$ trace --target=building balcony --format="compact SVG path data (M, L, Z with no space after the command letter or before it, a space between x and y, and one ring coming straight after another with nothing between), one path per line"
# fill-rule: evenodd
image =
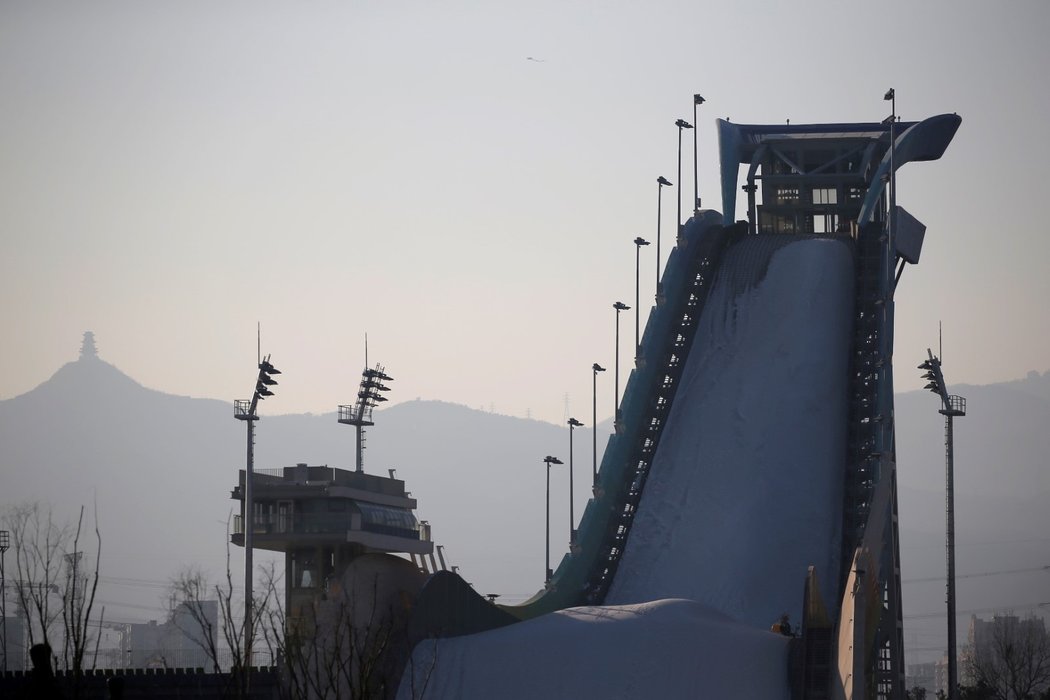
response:
M432 551L429 529L418 524L410 513L368 504L354 504L362 512L326 513L257 513L254 519L253 547L275 551L286 551L291 547L307 544L357 542L370 549L395 552L428 553ZM244 546L244 522L242 516L235 515L230 541L239 546Z

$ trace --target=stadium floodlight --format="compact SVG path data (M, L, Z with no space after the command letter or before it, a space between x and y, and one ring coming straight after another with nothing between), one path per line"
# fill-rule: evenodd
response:
M701 205L701 200L698 191L698 156L697 139L698 129L693 129L694 147L694 215L699 212ZM698 125L698 107L705 102L704 98L698 94L694 94L693 109L693 125Z
M387 402L388 398L382 394L391 390L385 383L394 379L386 374L382 366L368 367L366 359L366 365L363 371L356 402L352 405L339 405L338 423L355 426L356 432L355 468L358 473L363 473L363 458L365 446L365 427L374 425L373 418L373 411L377 404Z
M6 582L4 568L4 561L6 552L10 546L10 533L6 530L0 530L0 653L3 659L2 666L0 669L3 673L7 672L7 656L6 603Z
M278 384L273 375L282 374L270 361L270 355L258 361L258 374L254 393L251 401L241 400L235 401L235 418L247 422L246 468L243 495L243 509L241 518L245 556L244 589L244 640L246 665L250 667L253 639L253 570L254 498L253 494L254 470L254 424L259 419L256 412L259 401L275 394L269 388Z
M561 465L564 463L558 458L548 455L543 460L546 466L546 527L545 550L545 584L549 584L552 578L553 573L550 566L550 468L552 464L557 465Z
M938 395L943 406L938 412L945 416L945 469L946 517L945 540L946 562L946 594L948 645L948 698L958 698L958 681L956 635L955 558L954 515L954 434L953 419L957 416L964 416L966 412L966 403L964 397L949 395L941 368L941 360L928 349L928 359L917 367L924 371L923 378L929 380L924 388ZM888 100L892 95L892 89L887 95Z
M597 404L596 393L596 389L597 373L607 371L597 363L593 363L592 366L592 489L595 489L597 485L597 432L596 428L597 422L596 408Z
M658 189L658 207L657 220L656 243L656 298L658 304L660 296L661 252L661 231L662 209L662 189L666 186L673 186L673 184L663 176L657 177Z
M583 426L584 424L573 417L570 417L567 422L569 429L569 491L569 513L570 523L569 534L570 550L575 544L575 537L574 500L574 472L573 449L573 434L574 428Z
M640 311L640 252L641 247L651 245L648 241L639 236L634 239L634 243L636 247L636 283L635 308L636 312L635 335L635 355L636 365L640 354L640 321L639 317Z
M677 176L679 184L677 202L677 218L676 239L680 241L682 234L681 190L681 181L682 175L681 171L682 151L682 131L685 129L694 129L693 125L683 119L679 119L674 123L678 128L678 171Z
M630 307L618 301L612 305L616 312L615 321L615 370L614 374L615 378L614 383L614 425L619 433L620 404L619 401L619 350L620 346L619 339L619 326L620 312L625 311L630 309Z

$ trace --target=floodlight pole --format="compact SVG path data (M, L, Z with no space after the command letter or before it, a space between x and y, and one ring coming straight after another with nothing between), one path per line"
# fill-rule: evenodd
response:
M621 311L625 311L630 309L630 307L618 301L613 306L616 312L615 329L615 354L614 387L614 427L617 433L620 431L620 408L619 385L619 368L620 364L619 359L620 354L619 349L619 320Z
M643 246L648 246L649 242L640 237L636 237L633 241L636 247L636 288L635 309L636 313L635 332L635 361L637 366L640 355L640 276L640 248Z
M546 468L546 520L545 553L545 585L549 585L552 577L552 572L550 566L550 463L549 458L545 460Z
M572 417L570 417L567 422L569 429L569 438L570 448L569 455L570 459L569 464L569 512L570 526L569 531L570 537L569 541L570 547L570 551L574 547L576 540L576 536L574 512L574 469L573 446L573 432L575 427L582 427L584 424Z
M884 261L888 282L885 286L885 309L889 309L896 283L894 276L894 270L896 262L896 160L895 156L896 126L895 90L891 87L885 94L883 100L891 102L891 114L888 118L889 124L889 174L883 176L883 180L886 184L888 191L888 199L884 256ZM888 120L883 120L883 125Z
M682 237L681 187L682 149L682 133L683 129L693 129L692 125L682 119L678 119L675 124L678 128L678 170L677 175L678 179L677 202L677 217L676 240Z
M5 555L10 545L10 533L6 530L0 530L0 645L0 653L3 657L2 667L0 667L0 671L6 673L8 669L7 665L6 610L6 582L4 564Z
M597 423L596 408L597 404L596 395L596 380L598 372L604 372L605 368L601 367L598 363L593 363L592 366L592 492L597 486L597 476L598 472L597 465L597 432L596 427Z
M697 145L698 137L698 129L695 127L693 131L694 143L694 215L699 212L701 205L701 200L698 191L698 149ZM698 106L706 101L700 94L694 94L694 118L693 122L694 128L698 123Z
M552 578L553 573L550 566L550 470L551 464L564 464L559 459L548 455L543 460L546 466L546 516L545 559L545 585L549 585Z
M946 477L946 594L948 641L948 700L958 700L957 637L956 620L955 569L954 494L954 453L953 420L955 413L941 410L945 417Z
M958 700L957 638L956 621L955 568L954 486L954 417L966 415L966 398L949 394L943 376L940 359L932 354L932 350L928 350L928 359L918 367L928 371L922 376L929 381L925 388L938 395L943 406L939 411L945 418L945 471L946 493L945 501L946 527L945 547L946 551L946 594L948 645L948 700Z
M253 544L254 525L253 518L254 503L253 499L254 451L254 423L258 420L257 409L259 400L272 394L268 387L278 383L269 375L280 374L270 363L268 355L258 363L259 372L255 390L250 401L235 401L235 418L245 421L247 425L246 463L244 495L244 507L242 522L245 552L245 589L243 629L244 633L244 679L246 691L250 686L250 670L252 663L253 629Z
M655 297L657 305L660 302L661 290L660 278L661 274L661 232L662 210L662 190L664 186L672 186L672 183L662 176L657 177L658 189L658 205L656 239L656 292Z
M256 410L258 399L258 392L253 397L248 416L244 419L247 424L246 472L244 496L244 514L242 520L244 532L245 562L244 585L245 589L244 612L244 645L245 657L244 662L246 678L251 664L253 629L253 533L254 529L253 516L254 425L257 419Z

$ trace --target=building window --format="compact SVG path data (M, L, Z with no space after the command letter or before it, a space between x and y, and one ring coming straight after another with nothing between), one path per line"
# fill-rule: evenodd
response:
M832 187L825 187L823 188L814 188L812 191L812 203L815 205L833 205L837 204L837 190Z
M759 213L759 218L758 227L759 233L774 233L774 225L773 216L767 212L761 211Z
M799 201L799 187L777 187L774 196L776 204L793 204Z
M834 233L837 229L838 221L838 216L834 214L815 213L812 217L813 224L812 228L812 232L816 234Z

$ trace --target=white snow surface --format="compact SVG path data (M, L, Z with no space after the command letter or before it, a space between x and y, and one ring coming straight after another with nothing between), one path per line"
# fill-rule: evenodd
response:
M765 700L788 700L790 694L787 682L788 640L783 636L745 626L690 600L661 600L637 605L571 608L514 625L474 635L420 643L399 687L398 700L425 698L491 699L580 698L624 699L685 698L761 698Z
M729 250L700 319L698 333L646 484L622 560L606 600L610 604L627 604L663 598L688 598L745 622L765 629L786 611L799 622L806 568L814 564L826 601L833 606L840 556L842 499L854 279L851 252L839 242L826 239L800 239L774 251L765 275L752 286L728 280L732 272L754 268L763 241L749 238Z
M853 283L851 252L841 242L816 238L774 243L749 237L727 252L698 323L698 331L606 606L568 609L481 634L424 642L417 646L400 685L398 700L413 698L789 698L788 643L768 629L785 611L798 623L807 566L815 564L826 601L832 606L839 561Z

